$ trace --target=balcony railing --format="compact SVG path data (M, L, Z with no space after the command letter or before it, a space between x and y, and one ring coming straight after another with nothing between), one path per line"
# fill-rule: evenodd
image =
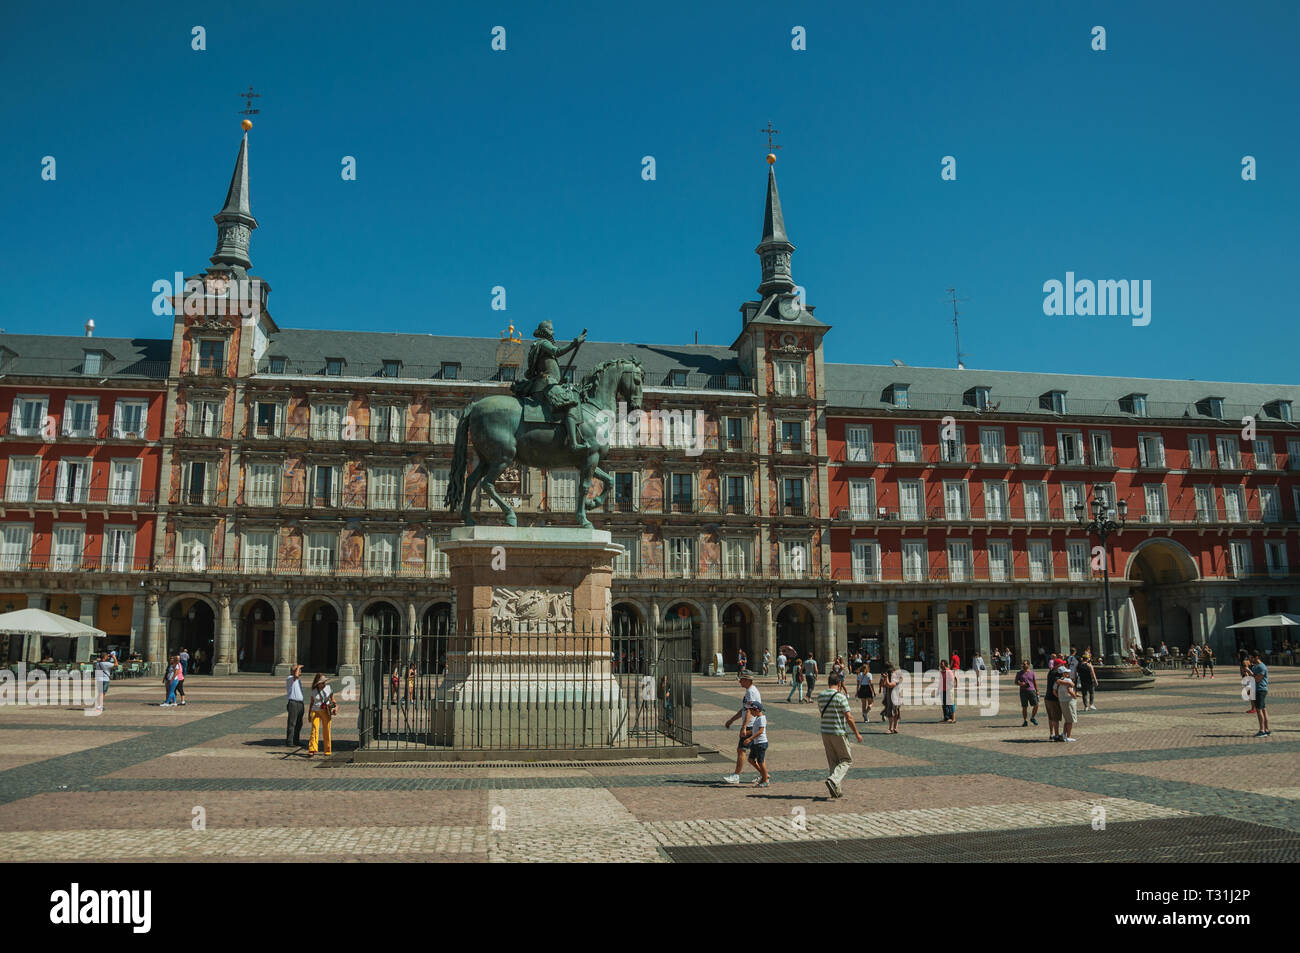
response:
M1055 504L1026 507L1023 503L1005 504L999 507L989 507L986 502L977 500L971 503L964 514L939 506L927 507L924 520L920 511L899 510L897 506L878 506L870 510L843 506L835 510L836 521L888 524L898 522L1071 524L1077 521L1073 508ZM1220 525L1231 526L1258 523L1272 524L1287 521L1280 507L1266 514L1256 503L1246 506L1238 518L1229 521L1219 508L1214 514L1200 511L1195 505L1180 505L1149 513L1136 512L1142 508L1140 503L1129 507L1127 525L1134 527L1150 524L1171 525Z
M1 506L12 508L86 507L131 509L153 506L156 496L153 490L131 490L111 487L93 486L72 491L64 488L62 494L56 485L43 483L34 488L8 488Z
M30 358L18 355L0 361L0 374L12 377L72 377L100 379L109 378L138 378L163 381L169 376L169 362L159 361L102 358L98 367L87 370L83 358Z
M449 362L433 364L413 364L403 363L399 366L385 366L383 362L358 361L345 363L334 373L328 373L324 362L277 360L274 373L270 359L265 359L258 365L258 377L335 377L343 379L426 381L497 383L504 387L512 383L511 369L500 366L474 366ZM646 388L711 390L750 393L754 390L752 378L730 373L710 374L691 371L678 371L647 376L643 384ZM577 367L573 373L573 381L580 381L595 365Z
M144 573L151 569L151 560L147 557L124 559L110 557L80 555L71 557L49 554L41 554L17 558L9 556L0 557L0 572L39 572L62 573L92 572L97 573Z

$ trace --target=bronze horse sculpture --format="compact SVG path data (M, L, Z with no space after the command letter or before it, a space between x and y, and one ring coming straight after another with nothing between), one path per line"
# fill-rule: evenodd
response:
M494 482L512 462L546 469L573 468L580 472L574 508L577 526L591 527L585 511L602 506L611 490L612 478L599 466L608 452L620 402L633 410L641 410L644 370L638 361L629 357L602 362L579 385L581 421L578 432L586 448L574 451L566 446L564 428L553 421L525 421L525 407L536 402L522 401L510 394L496 394L473 402L465 412L457 429L445 505L450 509L460 508L464 525L475 525L470 510L473 492L481 482L487 496L501 508L508 526L517 526L516 513L497 492ZM466 477L468 449L471 442L478 458L477 467ZM598 497L587 499L593 476L602 480L603 488Z

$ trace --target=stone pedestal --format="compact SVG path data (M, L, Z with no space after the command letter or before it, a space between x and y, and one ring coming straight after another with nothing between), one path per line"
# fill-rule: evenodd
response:
M608 745L627 737L627 703L612 672L611 628L613 560L623 548L612 543L609 532L582 528L492 527L459 527L438 547L447 554L457 613L455 632L448 638L444 682L433 705L430 744L455 748L538 748L569 749Z

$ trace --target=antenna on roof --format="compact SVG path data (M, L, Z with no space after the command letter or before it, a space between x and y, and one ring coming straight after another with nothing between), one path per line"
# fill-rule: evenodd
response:
M962 358L969 355L961 351L960 346L958 311L957 305L959 301L965 302L970 299L957 299L955 289L951 287L945 290L951 295L953 307L953 321L955 338L956 356L956 365L957 369L964 369L964 364Z

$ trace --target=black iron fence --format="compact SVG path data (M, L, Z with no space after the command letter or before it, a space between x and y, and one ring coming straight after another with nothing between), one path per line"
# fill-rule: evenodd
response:
M691 627L668 621L653 631L617 618L611 626L584 631L569 623L528 624L507 622L477 631L448 630L412 636L362 636L358 726L360 748L369 750L526 751L589 749L662 749L691 745Z

